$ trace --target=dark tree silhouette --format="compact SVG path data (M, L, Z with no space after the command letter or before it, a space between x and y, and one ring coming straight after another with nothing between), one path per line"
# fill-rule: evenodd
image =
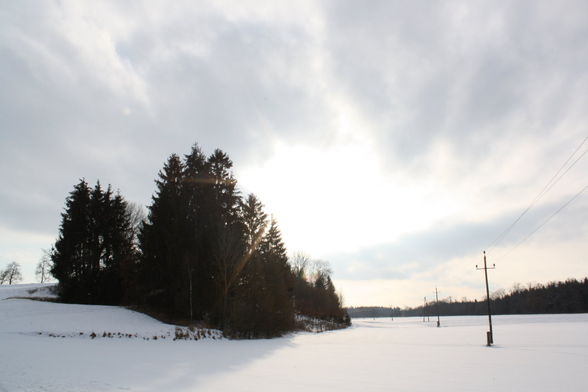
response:
M588 277L582 280L571 279L561 282L552 282L545 284L529 284L526 288L516 283L509 292L500 289L491 295L491 308L493 314L581 313L588 313ZM453 301L448 298L440 300L438 306L440 315L487 315L487 308L484 299ZM353 317L388 317L390 313L390 308L372 307L348 308L349 314ZM403 316L421 316L425 314L431 314L434 304L429 304L428 308L423 312L423 306L402 309L394 308L394 315Z
M291 267L277 223L273 218L269 223L261 202L252 194L245 199L241 197L232 171L233 163L227 154L217 149L207 158L196 143L183 159L173 153L166 161L156 180L156 189L146 219L141 213L141 208L128 203L119 195L113 195L110 186L104 191L98 182L92 190L83 179L74 188L67 199L59 236L51 254L53 275L59 280L60 297L65 301L88 303L128 303L174 322L201 321L222 329L227 336L252 338L276 336L296 328L296 314L344 323L347 321L326 266L320 263L312 263Z
M67 198L65 211L62 215L59 237L52 250L51 257L52 264L51 273L59 282L59 294L61 299L68 302L115 304L120 304L125 296L125 286L121 271L132 269L136 255L134 251L132 235L126 202L119 194L113 195L110 187L104 192L99 182L91 191L85 181L81 180Z

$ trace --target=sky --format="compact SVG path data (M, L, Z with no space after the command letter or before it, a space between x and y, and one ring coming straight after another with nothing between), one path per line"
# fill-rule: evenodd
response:
M304 1L290 2L268 1L133 1L125 2L25 1L0 3L0 268L12 261L21 263L25 282L34 281L34 266L56 239L66 197L80 178L112 185L130 201L149 206L156 176L170 153L187 154L195 142L208 154L219 147L230 155L241 192L256 194L279 223L288 250L330 262L335 284L347 305L415 306L439 289L440 298L481 298L484 294L483 273L476 270L485 249L496 269L490 272L490 290L509 289L516 283L543 282L588 276L588 190L578 195L588 184L588 141L588 78L588 4L584 1L528 1ZM500 236L531 203L532 207L506 235ZM557 181L546 193L536 198L561 167Z

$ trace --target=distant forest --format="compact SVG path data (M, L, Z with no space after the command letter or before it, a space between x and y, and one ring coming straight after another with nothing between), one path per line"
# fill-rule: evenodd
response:
M588 277L582 280L570 279L563 282L552 282L545 284L530 284L525 287L517 284L508 292L500 290L491 295L491 309L493 314L532 314L565 313L588 313ZM402 317L427 315L431 317L438 314L442 316L463 315L482 315L487 314L487 305L486 300L471 300L453 301L445 299L438 302L440 303L430 302L426 307L422 306L411 308L369 307L353 307L346 309L351 318L370 317Z
M57 240L50 252L52 264L51 273L57 280L60 300L73 303L126 305L175 323L198 323L222 329L226 336L244 338L271 337L300 328L300 322L309 318L326 320L330 325L347 326L350 321L332 282L328 265L299 254L289 260L277 221L268 217L260 200L253 194L241 195L232 172L233 163L226 153L218 149L207 157L196 144L184 158L172 153L156 178L156 190L146 215L141 207L127 201L109 186L105 190L99 182L92 188L82 179L67 197Z

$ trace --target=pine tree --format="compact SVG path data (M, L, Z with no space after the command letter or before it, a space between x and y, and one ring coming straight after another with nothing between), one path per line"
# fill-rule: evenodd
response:
M276 220L272 219L268 230L260 244L260 256L263 267L265 288L263 298L263 314L261 322L267 335L278 335L294 327L294 318L293 299L291 295L293 291L293 283L294 276L288 263L287 253Z
M242 247L240 261L231 266L220 275L222 280L224 308L223 317L226 321L225 328L229 330L239 331L239 335L255 336L258 315L260 307L260 301L265 284L265 279L259 253L260 244L267 225L267 216L263 210L263 204L251 193L246 200L240 202L240 209L239 213L242 230ZM230 296L231 304L227 303ZM230 310L230 314L226 313Z
M254 194L249 194L246 200L240 203L240 208L244 229L244 235L246 244L249 252L256 250L259 246L267 224L267 215L263 210L263 205Z
M190 319L195 318L200 319L209 312L212 305L211 293L214 289L213 280L214 273L212 264L210 226L210 209L212 197L212 181L210 173L210 166L205 155L197 144L193 144L190 154L185 156L182 196L186 211L187 220L185 237L186 241L186 252L184 257L185 267L189 288L189 311Z
M75 187L66 200L65 211L62 215L62 220L58 239L55 244L51 256L53 266L51 270L52 275L59 281L59 296L66 301L77 301L84 302L85 292L83 287L85 283L86 261L90 252L88 248L88 232L90 225L90 190L86 181L82 179Z
M59 295L64 301L98 304L117 304L121 302L125 290L120 272L120 266L133 263L134 253L132 235L126 202L120 195L113 196L110 186L105 192L98 181L91 191L85 181L81 180L67 198L65 211L62 215L62 220L59 237L54 246L51 255L52 266L51 273L59 280Z
M187 297L188 285L182 277L187 276L182 260L185 255L185 232L186 222L185 209L182 201L183 165L180 159L176 154L172 154L158 175L156 194L152 198L152 203L149 207L148 221L144 223L140 238L142 253L141 278L144 295L148 304L172 314L186 316L189 312L189 301Z
M210 181L209 196L206 201L208 232L208 238L212 263L213 278L215 285L215 306L211 309L214 320L222 326L228 317L227 313L230 287L234 284L246 263L242 221L239 215L239 206L241 198L236 187L236 181L232 173L233 164L228 155L217 148L208 158L208 162Z

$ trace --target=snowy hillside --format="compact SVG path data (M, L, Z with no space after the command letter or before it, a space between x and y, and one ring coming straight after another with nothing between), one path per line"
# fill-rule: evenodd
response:
M144 314L115 306L86 305L66 304L27 300L20 297L54 297L52 290L52 285L32 285L23 285L0 286L0 298L4 299L0 304L0 313L3 321L0 327L0 333L4 331L17 331L21 334L37 335L53 337L86 338L137 338L146 340L171 339L176 338L176 332L184 338L190 337L197 338L206 337L221 338L220 331L212 330L192 331L163 323Z
M4 285L0 285L0 300L13 297L38 297L53 298L57 295L54 293L55 283L49 283L47 284L24 284Z
M588 370L588 315L499 316L495 318L495 347L485 347L486 317L448 317L441 320L442 328L435 328L434 322L424 323L418 318L396 319L357 319L351 328L321 334L299 333L276 339L242 341L203 339L196 341L175 341L171 339L104 338L99 334L108 330L146 337L173 334L175 327L123 308L104 306L70 305L21 299L0 299L0 391L256 391L480 391L588 391L588 380L583 376ZM88 334L93 331L98 335L93 339Z

